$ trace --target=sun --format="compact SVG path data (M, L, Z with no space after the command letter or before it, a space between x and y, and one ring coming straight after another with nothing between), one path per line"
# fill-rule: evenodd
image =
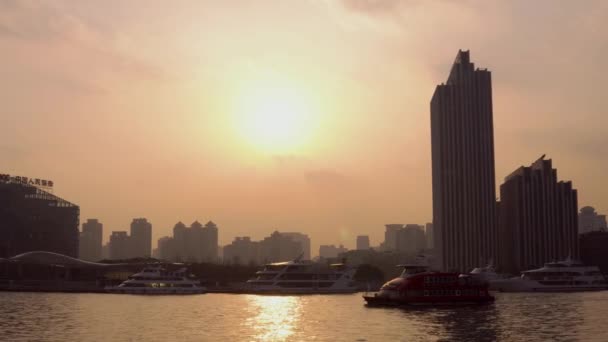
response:
M315 102L307 91L293 82L281 78L274 75L274 77L266 77L249 82L243 86L235 100L235 106L234 115L239 133L249 144L265 152L276 153L293 152L301 148L311 139L318 116L318 111Z

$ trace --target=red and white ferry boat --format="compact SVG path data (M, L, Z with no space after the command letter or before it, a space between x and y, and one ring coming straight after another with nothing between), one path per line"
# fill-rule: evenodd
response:
M383 285L378 293L363 296L369 306L427 305L458 305L491 303L495 298L488 293L489 286L486 280L474 275L445 272L430 271L428 266L414 265L398 265L404 269L401 275Z

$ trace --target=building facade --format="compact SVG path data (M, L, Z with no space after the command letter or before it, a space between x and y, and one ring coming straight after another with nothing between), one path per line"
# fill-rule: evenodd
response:
M426 237L424 231L424 226L419 225L415 224L406 224L402 229L398 231L397 236L397 246L396 251L411 254L416 254L422 252L426 247Z
M397 236L398 232L402 229L404 225L402 224L386 224L385 227L385 237L383 245L382 244L383 249L387 251L396 250L397 246Z
M579 257L577 207L577 192L572 186L571 182L558 181L557 170L552 167L552 160L544 159L544 155L528 167L520 167L508 176L500 188L501 199L500 206L500 261L497 263L502 271L513 273L540 266L547 262L565 259L569 256L575 258Z
M250 237L235 237L231 244L224 246L223 253L223 262L227 264L238 264L242 265L255 264L260 264L259 242L252 241Z
M301 256L304 254L303 247L301 243L293 240L292 238L277 231L274 231L270 236L265 238L259 242L259 253L260 261L264 263L286 261L292 260Z
M134 218L130 226L131 252L133 257L151 257L152 237L152 224L148 222L146 218Z
M131 238L126 231L113 231L110 236L109 245L109 249L110 259L116 260L120 260L129 259L134 257L132 250Z
M334 245L320 245L319 250L319 257L323 259L335 258L339 257L340 254L348 252L348 249L341 245L337 247Z
M82 225L82 231L80 232L79 247L79 258L83 260L92 261L97 261L102 260L102 246L103 228L103 224L96 219L89 219L84 223Z
M432 161L433 218L436 253L440 268L446 270L469 271L473 268L486 263L490 259L496 259L498 245L495 208L496 201L491 73L485 69L476 69L470 58L469 51L459 51L453 64L446 83L437 86L431 101L431 139Z
M431 223L426 223L425 228L426 244L426 248L431 249L435 248L434 247L434 235L433 224Z
M302 233L296 232L281 232L281 234L290 238L294 241L295 241L301 244L302 248L303 258L301 259L306 260L311 260L311 241L308 235Z
M204 225L195 220L189 228L180 221L173 227L173 237L164 237L158 240L159 256L164 260L184 262L203 262L216 263L218 260L218 228L216 224L211 221Z
M356 249L359 250L366 250L370 249L370 241L369 236L365 235L361 235L356 237Z
M7 175L0 175L0 258L8 258L25 252L36 251L44 251L53 252L73 257L78 257L79 249L79 217L80 211L78 206L36 186L22 181L22 177L11 177Z
M608 228L607 226L606 215L600 215L596 212L594 208L589 206L584 206L586 207L581 208L578 216L578 220L579 234L584 234L589 232L598 231L606 231Z
M608 274L608 231L592 231L579 235L580 257L581 260L584 264L599 267L602 273Z

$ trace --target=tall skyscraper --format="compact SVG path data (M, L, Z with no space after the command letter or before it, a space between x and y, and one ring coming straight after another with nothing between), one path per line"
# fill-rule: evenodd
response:
M208 221L204 227L203 240L204 238L204 246L202 257L204 261L213 263L218 261L218 228L216 224L212 221Z
M144 218L137 218L132 221L130 228L131 233L132 255L135 257L151 257L152 235L152 225Z
M433 219L436 251L439 267L445 270L468 271L473 268L487 263L490 258L496 260L497 251L495 178L491 73L485 69L476 69L470 61L469 51L459 51L457 55L446 83L437 86L431 101L431 128L433 196Z
M571 182L558 181L556 169L552 169L552 160L545 160L543 156L528 167L520 167L505 178L505 182L500 187L501 198L500 207L500 248L501 258L498 264L502 271L514 273L527 269L541 266L547 262L564 259L570 256L575 258L579 255L577 219L577 192L572 186Z
M426 223L425 227L426 245L427 248L432 249L434 248L434 235L433 224L431 223Z
M102 259L102 247L103 225L96 219L89 219L84 223L82 225L82 232L80 233L79 248L79 258L84 260L93 261L98 261Z

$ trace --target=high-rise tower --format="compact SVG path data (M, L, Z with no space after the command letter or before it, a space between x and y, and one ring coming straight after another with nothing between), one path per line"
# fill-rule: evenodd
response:
M484 264L492 259L496 261L497 253L496 204L491 73L485 69L476 69L470 61L469 51L459 50L446 83L437 86L431 101L432 176L433 180L433 219L436 249L441 268L445 270L468 271L473 268Z

